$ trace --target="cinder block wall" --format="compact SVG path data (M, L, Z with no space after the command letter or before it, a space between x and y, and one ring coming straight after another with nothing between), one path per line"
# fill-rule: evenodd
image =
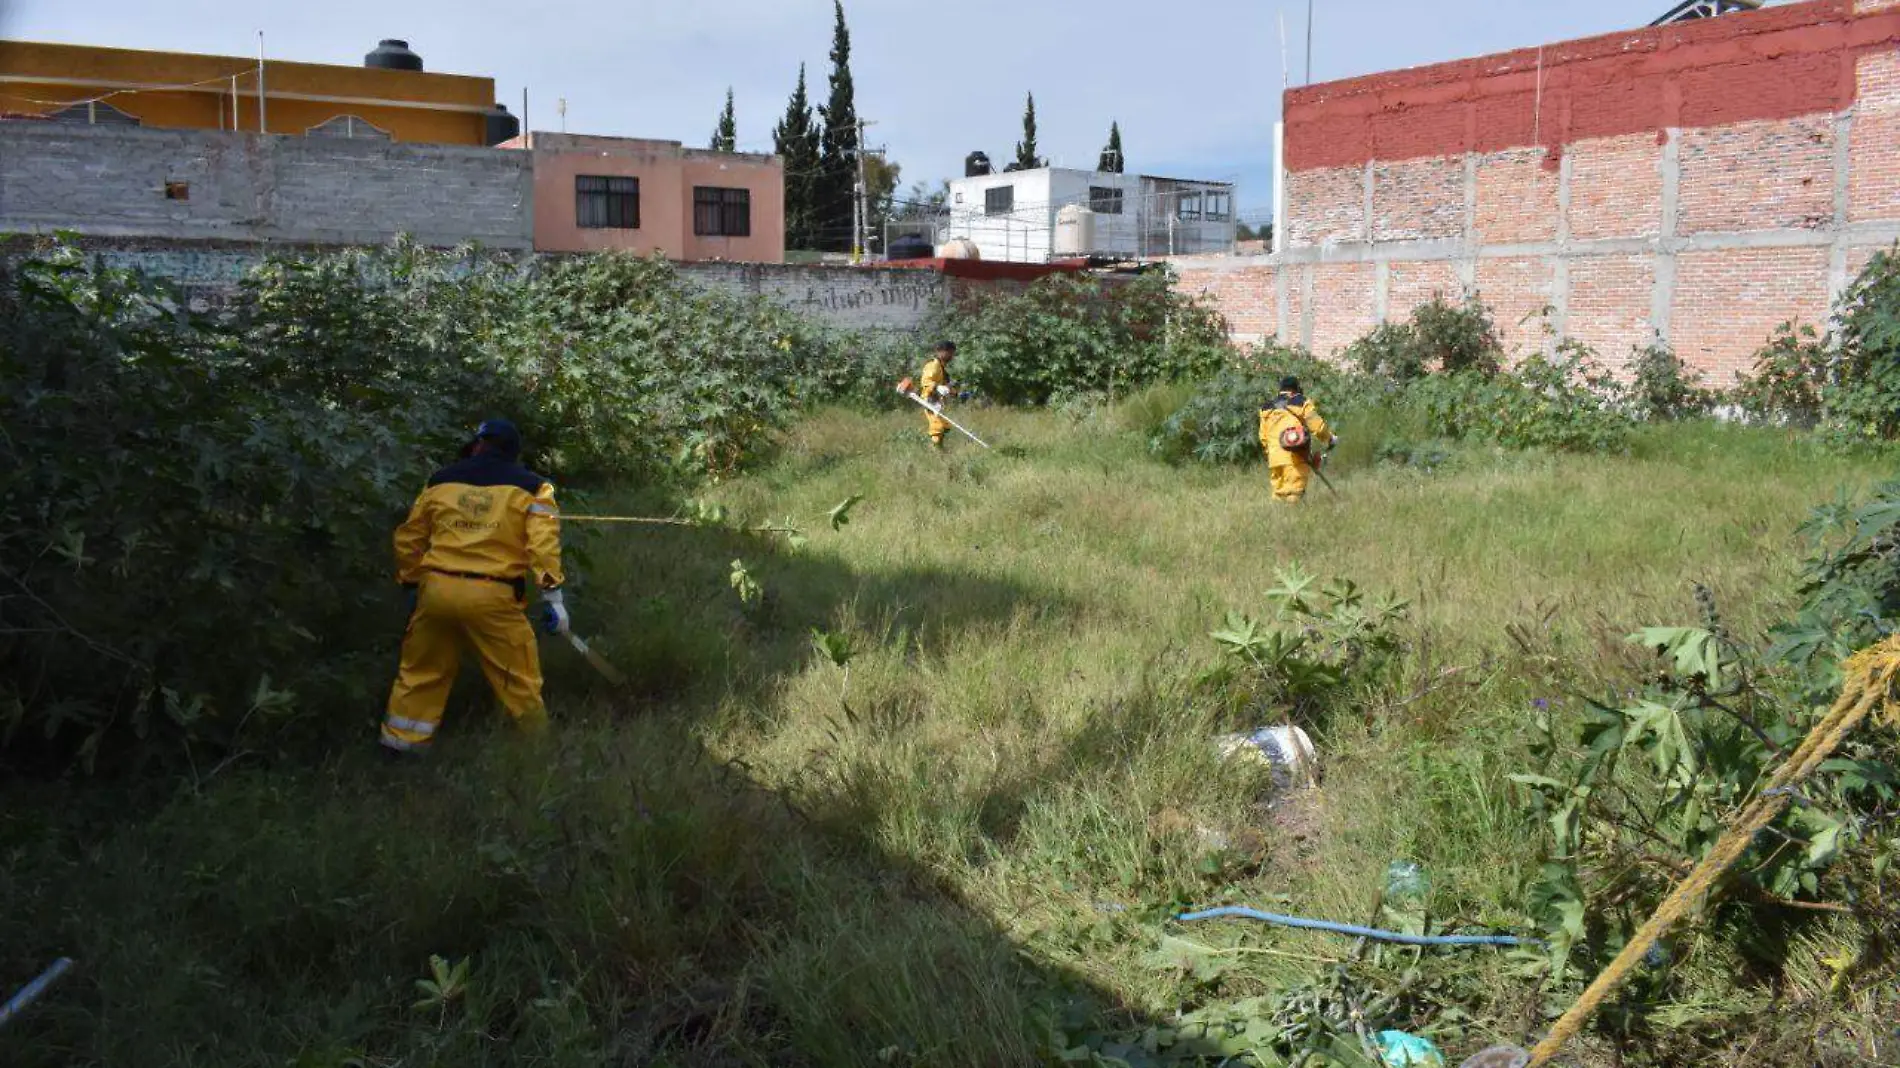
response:
M1286 247L1269 260L1181 261L1182 284L1217 301L1240 339L1273 336L1331 354L1381 321L1401 319L1434 293L1477 293L1493 308L1510 346L1526 352L1561 334L1587 342L1614 368L1637 346L1660 337L1715 384L1727 385L1783 320L1823 323L1836 297L1873 252L1900 239L1900 0L1812 0L1803 3L1292 90L1286 95Z
M61 228L98 236L337 244L382 243L401 231L438 246L474 241L496 248L532 248L532 163L529 154L465 146L193 130L81 125L33 121L0 121L0 232L43 232Z

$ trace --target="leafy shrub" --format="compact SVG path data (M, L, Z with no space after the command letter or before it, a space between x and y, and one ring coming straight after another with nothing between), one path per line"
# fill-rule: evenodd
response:
M1687 367L1668 346L1657 343L1635 349L1630 367L1630 381L1620 389L1622 405L1634 418L1645 421L1674 420L1705 415L1713 410L1717 402L1716 393L1700 387L1701 375Z
M1812 428L1821 420L1824 387L1831 372L1828 345L1811 326L1782 323L1770 343L1758 352L1751 372L1739 380L1734 394L1743 411L1753 418L1778 424Z
M1609 451L1621 447L1631 423L1612 403L1614 383L1584 346L1565 341L1554 355L1532 354L1509 371L1490 376L1471 371L1431 376L1412 387L1411 398L1423 407L1429 424L1445 436L1492 443L1510 448L1534 448L1579 452Z
M1383 598L1369 599L1352 581L1335 579L1323 584L1294 565L1277 573L1280 585L1266 594L1273 607L1273 618L1262 621L1239 612L1229 613L1223 627L1210 634L1238 667L1251 726L1284 716L1308 726L1324 727L1332 714L1386 685L1403 647L1399 631L1410 612L1407 603Z
M1879 252L1844 295L1836 312L1837 361L1825 400L1824 418L1831 437L1846 444L1900 439L1900 245L1895 250Z
M1432 300L1415 308L1407 323L1383 323L1348 347L1343 354L1347 362L1362 374L1403 386L1433 373L1472 372L1487 376L1498 373L1504 348L1488 309L1474 296L1459 304L1450 303L1438 294Z
M1019 293L1003 293L978 297L949 314L941 330L959 343L958 376L995 401L1011 404L1044 404L1061 395L1100 392L1116 397L1151 383L1186 380L1214 372L1228 353L1223 319L1204 304L1174 292L1169 272L1159 270L1124 280L1091 275L1061 274L1041 278Z
M1552 832L1549 857L1530 889L1532 908L1543 919L1555 968L1596 966L1618 952L1682 872L1704 856L1739 810L1810 729L1840 689L1839 659L1886 635L1880 618L1900 602L1900 573L1892 550L1900 531L1900 483L1889 483L1864 505L1820 508L1807 527L1817 546L1807 565L1802 606L1766 649L1738 640L1724 628L1712 595L1698 587L1702 625L1644 629L1630 639L1668 658L1648 686L1621 703L1590 701L1576 749L1564 749L1553 734L1539 750L1546 765L1536 774L1515 775ZM1775 970L1787 963L1794 928L1817 913L1797 903L1872 901L1900 848L1890 821L1900 790L1891 741L1870 728L1853 738L1800 787L1799 798L1762 835L1774 844L1733 869L1712 895L1710 907L1734 921L1709 924L1740 952ZM1784 932L1773 940L1746 937L1769 916Z
M216 321L183 313L168 290L60 247L0 273L0 703L0 755L64 758L191 756L197 751L273 751L338 707L369 715L379 706L399 610L391 585L389 535L427 471L448 459L481 416L507 413L524 426L532 465L559 476L675 485L728 472L759 453L803 401L863 394L871 363L833 359L834 338L766 303L706 294L685 286L664 263L617 255L557 261L535 272L504 258L404 245L264 264L243 281L229 315Z
M1432 300L1414 309L1410 322L1425 364L1442 373L1475 372L1486 376L1498 373L1503 352L1502 342L1489 311L1476 295L1455 305L1436 294Z
M1266 343L1251 350L1247 355L1194 385L1193 391L1150 439L1150 452L1170 462L1193 460L1216 463L1243 462L1260 459L1259 411L1277 395L1282 376L1298 376L1305 392L1321 406L1322 413L1360 406L1381 388L1367 380L1320 361L1303 350Z

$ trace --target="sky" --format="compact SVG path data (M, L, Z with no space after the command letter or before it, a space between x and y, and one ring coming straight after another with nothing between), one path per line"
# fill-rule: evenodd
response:
M1242 219L1264 220L1272 203L1272 136L1283 79L1305 81L1306 0L1084 0L950 0L846 0L857 108L872 123L866 140L902 167L902 187L960 176L966 153L983 149L999 167L1015 155L1026 93L1035 93L1041 153L1057 165L1092 166L1114 119L1121 124L1128 171L1233 182ZM501 102L518 111L525 86L533 129L559 130L556 101L565 98L568 131L707 142L729 86L735 93L740 149L771 152L771 135L804 62L814 104L826 99L833 0L548 0L501 4L486 0L166 0L0 0L0 38L254 56L260 29L269 57L355 65L383 37L407 39L430 71L492 76ZM1676 0L1607 0L1557 5L1508 0L1314 0L1311 80L1331 80L1644 26ZM1283 18L1292 70L1283 72L1280 24Z

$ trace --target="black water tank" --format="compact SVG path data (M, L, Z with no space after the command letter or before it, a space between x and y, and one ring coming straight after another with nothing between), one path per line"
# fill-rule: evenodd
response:
M365 67L420 72L424 70L422 58L408 48L408 41L396 39L382 39L376 48L365 56L364 63Z
M966 156L966 177L986 176L993 173L992 166L989 159L983 151L975 151Z
M520 131L520 123L517 117L513 116L504 105L498 102L493 108L484 113L485 132L483 144L492 147L519 135Z
M928 238L915 234L905 234L892 239L888 252L888 259L895 261L930 258L934 256L934 247Z

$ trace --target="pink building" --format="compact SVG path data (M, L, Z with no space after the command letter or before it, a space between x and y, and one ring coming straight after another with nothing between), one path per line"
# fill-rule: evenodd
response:
M537 131L502 143L499 147L532 151L534 175L533 243L536 251L573 252L624 250L644 254L656 252L678 261L717 260L772 263L784 261L783 167L778 156L685 149L680 142L542 132Z

